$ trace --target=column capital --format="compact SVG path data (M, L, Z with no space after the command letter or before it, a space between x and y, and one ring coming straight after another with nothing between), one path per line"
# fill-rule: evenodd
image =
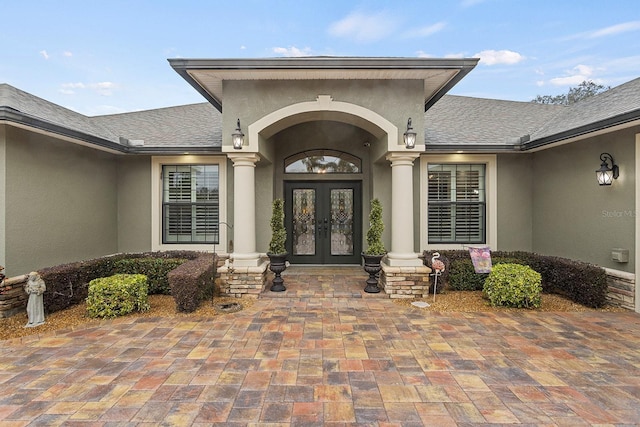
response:
M386 159L391 162L391 166L404 165L413 166L413 161L419 157L421 153L413 152L392 152L387 154Z
M260 156L256 153L227 153L227 157L232 161L234 166L250 166L255 167L255 163L256 163L260 160Z

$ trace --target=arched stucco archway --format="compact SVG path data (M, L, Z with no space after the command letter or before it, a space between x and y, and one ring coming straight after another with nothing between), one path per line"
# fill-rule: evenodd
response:
M328 95L319 95L315 101L297 103L284 107L265 116L248 126L248 143L247 151L267 154L269 150L262 146L262 143L283 129L301 123L316 120L330 120L352 124L369 132L378 138L387 142L387 151L394 151L404 147L398 147L398 128L388 120L374 111L355 104L345 102L335 101Z

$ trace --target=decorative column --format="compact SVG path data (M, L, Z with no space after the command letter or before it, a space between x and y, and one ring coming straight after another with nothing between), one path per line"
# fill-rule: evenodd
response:
M256 164L260 159L259 155L255 153L227 153L228 158L233 162L234 172L234 220L233 224L234 236L234 252L232 255L234 266L239 267L254 267L260 265L260 257L256 250L255 177L255 168Z
M423 266L422 261L418 258L419 254L414 252L413 190L413 161L419 157L419 153L395 152L387 155L386 159L391 162L392 174L391 239L391 251L387 255L388 265L393 267L414 266Z

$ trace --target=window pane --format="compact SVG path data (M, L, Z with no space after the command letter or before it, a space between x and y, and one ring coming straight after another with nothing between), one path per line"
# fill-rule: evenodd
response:
M311 150L290 156L285 161L285 173L361 173L361 160L354 156L343 152L331 150Z
M429 243L485 243L485 165L479 164L428 164L428 209L427 222Z
M219 165L163 165L163 243L219 243Z

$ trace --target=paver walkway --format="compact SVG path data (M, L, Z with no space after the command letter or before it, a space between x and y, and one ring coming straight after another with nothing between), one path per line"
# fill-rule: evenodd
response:
M116 319L98 327L35 338L0 342L0 425L297 425L464 426L507 423L537 425L640 425L640 316L633 313L433 313L400 306L383 297L337 297L298 296L294 288L289 296L259 298L251 309L210 319ZM335 277L310 277L308 281L346 280L336 273Z

